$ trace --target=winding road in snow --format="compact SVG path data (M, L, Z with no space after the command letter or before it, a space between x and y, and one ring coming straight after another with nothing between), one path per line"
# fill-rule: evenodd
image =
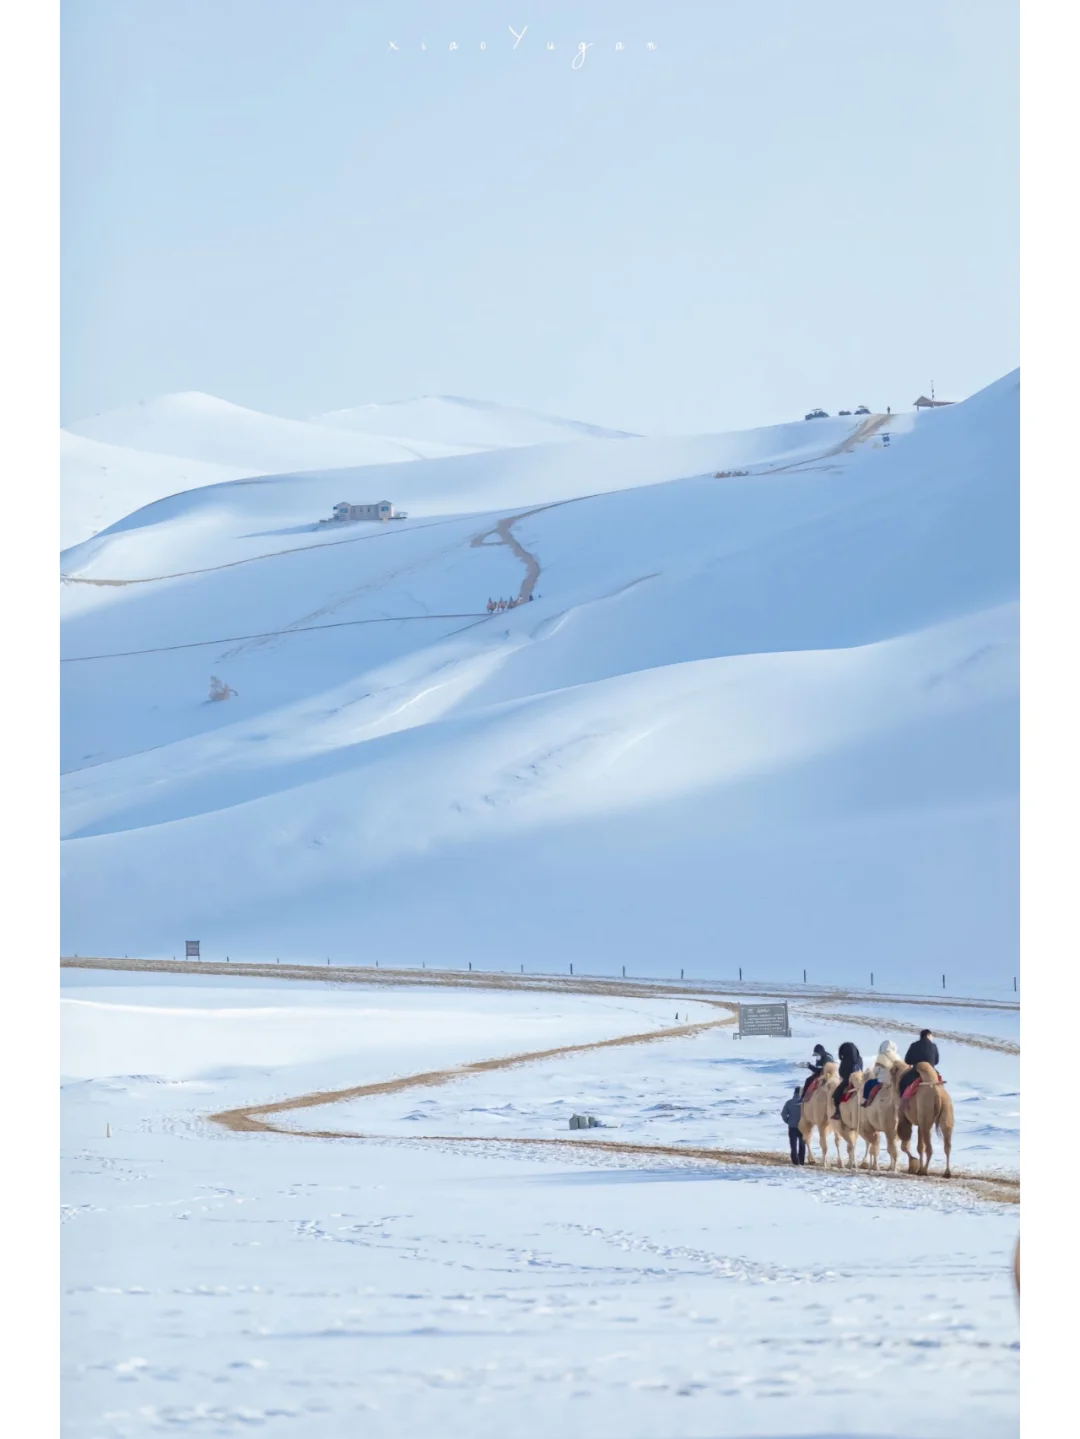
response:
M220 963L78 958L63 958L61 967L177 972L398 986L404 984L589 994L637 998L665 996L688 998L725 1012L723 1018L646 1031L589 1043L514 1054L333 1091L316 1091L268 1103L230 1109L209 1116L211 1121L235 1133L273 1133L288 1137L330 1140L383 1140L387 1137L346 1130L299 1130L274 1122L274 1116L359 1099L442 1085L468 1077L583 1053L689 1037L736 1024L739 1004L703 993L693 985L582 977L380 970L335 970L318 966L238 963L225 970ZM571 1152L582 1147L604 1154L649 1157L744 1166L787 1167L789 1156L780 1152L647 1144L605 1139L512 1138L507 1136L411 1135L403 1142L441 1145L462 1144L509 1148L544 1148ZM893 1175L881 1170L868 1176L877 1183L900 1179L965 1188L986 1201L1019 1203L1020 1181L1012 1177L980 1172L956 1173L948 1180L936 1175L918 1176L899 1170ZM912 1024L879 1016L824 1013L795 990L759 990L755 993L799 999L813 1014L851 1024L911 1031ZM1020 1046L985 1035L935 1031L952 1042L1017 1054ZM910 1002L994 1011L1018 1009L1012 1002L938 999L908 996ZM834 1002L867 997L837 990L828 997ZM906 997L885 996L894 1003Z

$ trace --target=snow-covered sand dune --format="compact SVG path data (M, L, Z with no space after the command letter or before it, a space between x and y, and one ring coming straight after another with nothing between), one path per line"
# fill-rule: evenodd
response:
M525 446L587 437L625 438L625 432L492 403L453 396L425 396L414 400L365 405L337 410L314 417L317 422L336 428L375 434L391 434L406 439L419 439L477 449Z
M197 391L163 396L87 418L61 430L61 550L69 549L153 502L237 478L273 473L387 465L508 446L525 446L591 436L613 438L622 433L508 407L448 397L433 397L387 405L368 405L303 422L257 412ZM347 482L361 485L361 475L350 475Z
M340 475L226 483L150 506L65 556L65 656L126 655L64 665L64 950L172 955L180 937L197 932L210 953L563 967L569 961L598 972L721 974L866 984L916 989L1011 993L1016 951L1018 374L951 409L889 422L891 443L833 422L690 440L589 439L395 466L412 519L388 526L312 527L313 512L343 497ZM540 565L532 601L489 620L487 597L516 594L528 574L523 554ZM206 700L212 673L238 692L225 704ZM750 475L716 480L716 469L752 470Z
M382 434L346 432L325 424L288 419L255 411L200 392L180 392L103 413L68 426L71 432L88 438L147 451L172 454L208 463L240 465L248 474L288 468L312 468L385 462L456 452L457 447L424 440L407 442Z

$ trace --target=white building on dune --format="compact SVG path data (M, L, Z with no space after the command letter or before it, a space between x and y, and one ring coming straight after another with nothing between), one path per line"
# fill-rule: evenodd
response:
M333 521L369 521L384 522L401 516L397 515L391 502L385 500L367 504L355 504L344 502L336 504L333 509Z

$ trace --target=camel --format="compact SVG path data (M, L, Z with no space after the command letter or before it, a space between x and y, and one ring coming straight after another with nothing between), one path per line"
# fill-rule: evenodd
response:
M849 1096L842 1099L839 1108L839 1121L835 1117L834 1110L830 1105L828 1127L836 1142L838 1163L842 1163L840 1145L841 1137L847 1146L847 1169L855 1170L856 1164L856 1143L860 1132L862 1087L866 1075L861 1071L854 1071L845 1083L845 1094Z
M952 1136L954 1125L954 1111L951 1098L932 1065L922 1061L915 1067L921 1081L912 1098L902 1102L898 1123L898 1136L909 1161L909 1171L928 1174L933 1151L932 1132L936 1128L943 1140L945 1155L944 1177L951 1177L950 1161ZM913 1128L918 1130L918 1163L916 1164L909 1145Z
M884 1135L889 1156L889 1173L896 1170L898 1159L899 1080L906 1068L902 1060L897 1060L868 1105L860 1108L859 1131L865 1142L864 1166L876 1171L879 1167L879 1138ZM909 1155L910 1161L915 1164L914 1157Z
M807 1145L807 1163L815 1165L812 1148L812 1139L815 1128L819 1133L823 1166L828 1168L828 1124L832 1109L832 1097L838 1083L838 1067L835 1061L829 1061L823 1067L822 1076L810 1096L803 1100L799 1129ZM839 1144L837 1140L838 1158L839 1154Z

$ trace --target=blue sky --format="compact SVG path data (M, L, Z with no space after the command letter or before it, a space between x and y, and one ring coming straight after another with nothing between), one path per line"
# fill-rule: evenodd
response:
M904 408L934 380L939 396L965 396L1018 364L1018 6L1010 0L818 0L457 0L351 0L66 0L62 7L62 416L65 421L176 389L202 389L242 404L293 416L427 393L469 395L643 432L723 430L790 419L812 406ZM591 44L579 69L570 64L581 41Z

